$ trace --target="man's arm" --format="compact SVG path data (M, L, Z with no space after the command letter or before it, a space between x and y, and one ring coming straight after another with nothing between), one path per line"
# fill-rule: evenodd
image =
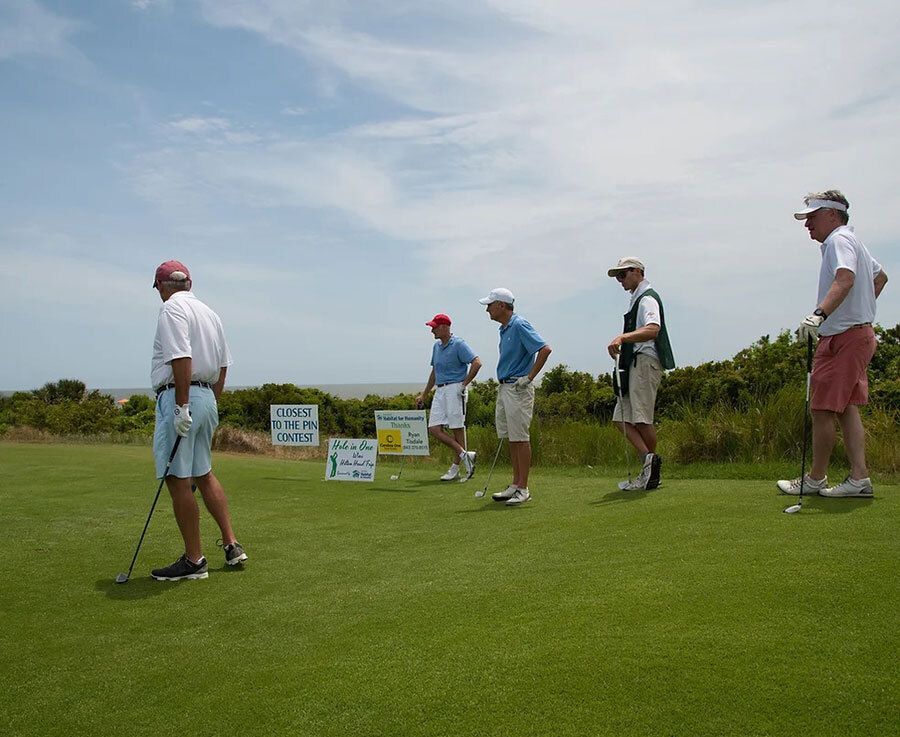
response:
M883 270L874 277L874 289L875 297L878 298L887 282L888 282L888 278L885 272Z
M467 376L463 379L463 384L466 388L472 382L482 366L480 358L476 356L471 362Z
M227 367L221 367L219 376L212 388L217 402L224 388L226 379Z
M536 355L536 358L531 371L528 376L529 381L533 381L541 371L553 349L549 345L545 345L539 349Z
M421 393L417 396L416 401L417 407L422 408L435 383L435 372L433 366L425 387Z
M827 315L831 315L840 305L848 295L855 281L855 276L853 272L848 269L842 268L838 268L834 280L821 304L817 306Z
M623 343L636 343L655 340L660 331L660 326L653 323L648 323L647 325L631 332L621 334L612 340L608 346L608 353L612 358L616 358L621 351L621 347Z
M184 357L171 360L171 365L173 373L175 386L175 401L177 405L182 406L189 403L189 397L192 368L192 361L191 357Z

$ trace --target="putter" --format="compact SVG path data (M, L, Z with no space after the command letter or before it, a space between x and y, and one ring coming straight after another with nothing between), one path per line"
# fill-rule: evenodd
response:
M178 435L175 441L171 452L162 478L160 482L137 546L130 566L127 573L120 573L115 577L115 582L122 585L128 581L133 570L140 549L164 483L171 465L177 452L182 436Z
M800 490L798 503L785 508L783 512L788 514L792 514L800 512L802 507L805 477L805 462L808 439L810 393L813 350L813 340L810 334L807 344L807 369L806 394L804 416L803 439L800 481Z
M624 441L627 481L620 482L618 486L620 490L625 490L631 483L631 450L627 435L627 430L624 415L624 396L622 384L622 370L620 367L621 351L615 359L615 368L617 379L619 405L621 409L622 417L621 421L622 425L622 432Z
M497 451L493 460L486 483L483 489L475 491L474 495L476 498L480 498L484 497L488 489L495 466L499 456L500 451L503 445L503 439L501 438L498 443Z

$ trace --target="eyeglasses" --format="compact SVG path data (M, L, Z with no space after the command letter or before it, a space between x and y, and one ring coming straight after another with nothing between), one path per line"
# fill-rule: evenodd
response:
M628 268L616 273L615 277L619 282L623 281L626 276L633 268Z

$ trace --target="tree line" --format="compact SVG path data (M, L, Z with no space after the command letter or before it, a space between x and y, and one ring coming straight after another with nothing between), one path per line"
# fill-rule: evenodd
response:
M657 410L661 422L724 412L745 413L772 403L772 397L805 393L805 348L786 330L773 339L765 335L730 359L673 369L664 376L659 392ZM111 396L87 390L84 382L76 379L62 379L34 390L0 397L0 434L13 427L29 427L60 436L94 435L114 433L150 436L154 428L154 400L138 393L120 407ZM224 392L219 402L220 423L252 431L269 431L269 404L318 404L321 435L325 436L368 437L374 436L374 409L412 409L415 395L405 393L390 397L370 395L362 399L342 399L313 388L271 383L256 387ZM616 400L610 372L595 376L560 364L544 372L536 399L535 416L540 426L551 427L573 422L609 423ZM896 421L900 416L900 324L891 328L875 327L879 346L869 370L871 408ZM474 382L469 392L468 426L493 426L497 384L495 379Z

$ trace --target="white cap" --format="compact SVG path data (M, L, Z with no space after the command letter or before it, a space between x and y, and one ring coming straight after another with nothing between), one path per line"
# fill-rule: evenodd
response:
M636 257L624 257L619 259L616 265L608 270L608 277L614 277L616 273L627 269L634 268L645 271L644 264Z
M807 206L804 210L794 213L794 217L798 220L804 220L808 215L817 210L825 208L838 210L843 212L847 212L847 206L840 202L832 200L822 199L808 199L806 202Z
M502 287L498 287L491 290L487 296L479 300L479 303L483 305L487 305L493 302L503 302L509 304L514 304L515 297L510 290Z

